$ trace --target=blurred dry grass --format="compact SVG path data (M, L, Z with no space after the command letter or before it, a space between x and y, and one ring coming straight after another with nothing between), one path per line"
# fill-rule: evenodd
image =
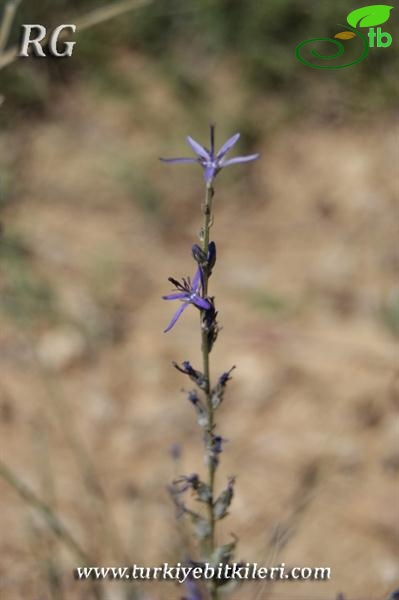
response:
M45 120L24 120L0 137L0 161L3 171L3 221L0 335L1 370L0 403L2 454L14 471L56 509L92 558L100 564L123 564L124 557L140 565L179 559L179 544L166 487L175 470L167 450L178 441L184 450L179 472L196 470L201 463L199 437L190 408L179 390L184 384L170 362L189 358L199 363L197 315L187 313L171 335L161 334L173 308L159 299L168 289L167 277L191 273L190 246L197 233L202 189L200 172L190 167L166 167L156 161L159 155L180 155L186 133L205 139L208 120L217 118L219 140L244 126L243 145L253 148L251 130L246 132L247 91L229 62L214 64L207 75L212 84L201 112L176 101L175 89L158 77L152 61L122 54L113 60L113 76L124 82L126 93L107 92L95 78L60 91ZM212 283L223 327L214 355L214 373L238 365L219 422L227 443L221 475L238 474L237 494L223 532L235 531L240 539L238 559L332 566L333 580L324 584L285 584L272 590L274 597L334 598L341 589L351 598L382 598L399 582L397 505L399 378L397 367L398 298L397 193L397 123L387 114L363 127L352 123L350 114L330 123L311 111L300 123L283 118L278 97L260 98L251 104L251 123L256 125L256 146L263 158L253 166L222 172L217 181L215 236L220 254ZM48 570L60 568L65 598L87 598L90 590L70 577L76 560L55 541L42 521L1 482L1 565L2 593L6 599L51 598ZM178 589L145 585L146 599L179 598ZM257 586L236 589L231 598L255 598ZM125 592L112 582L106 593L113 600ZM277 527L283 549L275 556ZM93 484L105 490L106 499L93 492ZM97 474L94 483L87 455Z

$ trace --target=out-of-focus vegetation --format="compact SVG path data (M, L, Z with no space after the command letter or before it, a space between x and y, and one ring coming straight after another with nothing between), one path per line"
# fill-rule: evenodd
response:
M30 320L45 317L50 320L54 314L54 300L51 288L47 284L43 276L38 273L32 268L31 253L25 242L17 235L10 234L3 238L0 247L0 257L3 277L0 286L0 311L4 312L10 317L22 320L24 325L28 324Z
M181 542L165 488L173 474L202 468L191 408L178 392L181 381L170 363L199 353L197 314L187 314L170 337L161 333L172 314L160 297L169 291L168 276L188 276L192 266L190 249L198 233L203 184L200 166L165 166L157 157L191 154L183 139L187 133L206 144L209 120L217 122L217 144L239 130L238 154L261 152L259 162L224 170L217 178L217 207L213 234L218 246L218 268L212 281L223 330L213 358L215 375L237 364L228 402L222 408L227 445L221 468L238 475L237 497L228 527L241 538L237 559L331 565L335 577L319 591L301 582L296 593L330 599L342 588L350 598L383 598L395 587L399 576L394 545L397 520L392 501L399 465L396 418L399 405L396 338L399 334L397 231L395 227L396 65L398 55L394 11L382 30L392 33L395 42L387 49L374 48L363 62L347 70L323 71L309 68L297 61L294 48L305 39L333 36L343 29L347 14L367 2L352 0L348 4L305 0L143 0L143 6L78 33L73 59L19 59L0 71L0 204L1 214L0 275L0 435L9 472L1 492L0 528L10 532L1 547L1 597L88 600L92 591L71 577L73 555L64 556L48 521L20 517L29 497L20 481L53 509L96 564L159 564L181 560ZM103 6L118 5L120 0L22 0L8 47L18 44L21 23L41 23L49 27L75 22ZM180 588L151 587L146 582L142 591L147 599L181 598ZM172 466L167 449L181 443L183 456ZM230 598L255 598L257 582L253 591L238 587ZM344 42L346 52L355 57L359 40ZM130 582L120 598L138 598ZM113 580L108 593L118 594Z
M371 104L376 108L387 110L394 108L396 79L393 75L398 53L395 43L387 49L375 48L360 66L322 74L299 63L295 57L295 49L298 43L309 38L334 36L339 30L338 23L345 23L348 12L364 4L357 0L345 6L326 0L311 4L306 0L287 0L283 2L260 2L256 0L206 0L199 2L176 0L155 1L80 34L73 62L65 60L31 61L8 67L1 72L1 89L8 92L8 107L42 111L52 99L57 82L70 82L70 78L88 76L101 80L109 90L117 93L126 89L110 66L115 53L122 51L151 55L158 65L160 77L169 79L183 100L190 103L201 102L206 92L203 87L210 64L225 59L242 78L242 85L248 87L248 102L255 93L278 94L281 102L286 103L290 117L302 116L315 87L323 86L326 92L320 99L320 109L329 117L334 116L337 105L360 114ZM74 21L89 11L113 2L93 0L44 0L39 3L23 1L19 10L11 41L17 43L21 23L42 23L49 27ZM345 47L345 52L357 54L357 41L350 41ZM393 15L383 28L392 33ZM296 103L291 102L295 93Z

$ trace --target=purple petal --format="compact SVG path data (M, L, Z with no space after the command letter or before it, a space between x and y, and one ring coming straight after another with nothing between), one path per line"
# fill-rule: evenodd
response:
M217 154L217 159L222 159L229 150L233 147L240 137L240 133L237 133L227 140L220 149Z
M198 267L196 272L192 281L192 286L191 286L193 290L198 292L199 290L199 285L200 283L203 289L204 285L203 274L202 268Z
M198 267L196 272L192 280L192 282L191 286L193 290L197 290L199 283L202 282L201 271L199 267Z
M167 300L186 299L187 299L187 293L185 292L180 292L176 293L172 293L167 295L162 296L162 299Z
M245 156L237 157L223 161L222 166L223 167L228 166L234 164L247 162L255 160L259 158L260 154L252 154L254 155L249 155Z
M208 166L204 168L204 176L206 183L210 183L214 178L217 172L215 166Z
M206 159L204 160L209 160L210 158L208 151L201 145L197 142L190 136L187 136L187 141L196 154L202 158Z
M211 304L206 300L197 295L195 295L195 296L191 301L191 303L195 305L197 307L204 310L208 310L211 308Z
M178 309L173 316L171 320L168 325L164 331L164 333L166 333L172 329L178 319L189 304L187 303L183 303Z
M163 161L161 162L172 163L196 163L197 161L197 159L191 158L187 158L179 157L177 158L160 158L159 160Z

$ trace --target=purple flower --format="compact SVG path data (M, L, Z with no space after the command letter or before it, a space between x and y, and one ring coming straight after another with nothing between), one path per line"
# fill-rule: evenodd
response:
M185 596L182 600L200 600L202 599L202 595L198 586L197 582L196 582L190 577L189 576L185 582L186 592L189 596Z
M215 154L214 135L215 126L211 124L210 129L210 150L204 147L188 135L187 141L190 146L197 155L197 158L173 158L169 159L161 158L162 161L172 163L199 163L204 170L205 183L210 184L222 168L234 164L252 161L259 158L259 154L255 154L231 158L226 160L225 157L239 139L241 134L237 133L227 140Z
M184 279L180 282L171 277L168 280L176 287L177 292L161 297L166 300L180 300L182 304L175 313L167 327L164 331L166 333L172 328L185 309L191 304L202 310L208 310L212 307L211 303L200 295L202 286L202 276L200 268L198 268L192 280L190 278Z

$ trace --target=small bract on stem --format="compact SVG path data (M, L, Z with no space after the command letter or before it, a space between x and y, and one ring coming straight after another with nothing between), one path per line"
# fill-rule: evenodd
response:
M200 245L194 244L192 248L192 254L198 266L192 281L189 277L180 282L173 278L168 279L177 289L172 293L162 297L166 300L178 300L182 302L164 331L170 331L186 308L191 305L200 311L201 350L202 356L202 372L193 368L189 361L184 361L181 366L174 363L175 367L192 381L198 389L188 391L188 399L195 409L197 421L203 432L203 437L207 470L206 480L202 481L196 473L187 476L183 475L175 480L170 488L171 494L180 515L185 515L190 518L202 552L201 560L216 566L221 562L228 563L232 560L236 543L235 537L231 543L218 547L216 540L216 522L228 515L228 510L233 498L235 478L229 477L226 488L216 498L215 487L215 478L225 440L216 431L215 414L223 400L227 382L231 379L232 368L219 377L215 386L211 383L210 355L219 330L214 298L209 295L209 280L216 262L216 245L210 238L210 232L213 222L214 179L225 166L256 160L260 154L254 154L226 159L226 155L238 141L240 134L234 134L216 153L215 148L215 128L211 124L210 133L210 150L204 147L188 135L187 142L197 155L197 158L183 158L161 159L165 162L174 163L198 163L203 168L205 181L205 196L202 206L203 222L199 235ZM190 489L198 501L206 505L206 512L205 516L187 507L182 497ZM211 600L219 600L219 588L223 582L214 577L208 584ZM201 598L200 590L196 587L185 600L197 600Z

